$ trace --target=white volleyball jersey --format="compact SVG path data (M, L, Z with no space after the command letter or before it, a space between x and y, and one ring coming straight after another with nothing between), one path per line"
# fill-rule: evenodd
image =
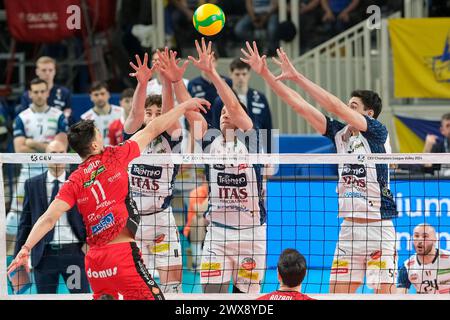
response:
M406 288L408 289L413 285L418 293L425 294L450 294L450 251L439 249L437 249L435 259L430 263L425 265L420 263L417 258L417 254L415 254L405 261L403 267L399 270L398 282L397 286L400 288Z
M339 217L345 217L371 219L390 219L394 218L398 215L393 196L389 188L389 171L387 164L366 165L362 164L345 164L339 166L339 178L337 190L339 198ZM391 151L388 132L385 126L375 119L365 116L367 123L367 131L359 133L357 136L353 136L349 126L327 117L327 129L325 136L329 137L334 143L338 153L348 153L365 155L371 153L390 153Z
M236 229L243 229L261 225L265 223L266 217L266 213L262 196L262 183L261 166L245 164L231 165L214 164L206 166L207 176L209 183L209 207L205 217L214 224L225 227ZM234 142L225 142L224 137L219 135L211 144L210 149L210 154L243 154L248 153L248 149L245 144L236 138Z
M105 146L110 144L109 137L108 138L109 128L110 124L114 121L121 118L124 110L120 107L115 105L111 105L111 109L109 113L104 115L96 113L93 108L81 115L81 119L86 120L94 120L96 126L99 130L103 137Z
M179 169L179 165L158 165L132 164L129 169L130 187L133 199L136 203L140 214L152 214L163 210L169 207L172 197L174 182ZM175 151L176 146L183 140L181 136L178 141L173 141L169 134L164 132L149 144L142 153L142 155L159 154L170 154ZM127 139L132 135L126 135Z
M14 137L18 137L23 136L39 142L49 142L53 141L56 135L62 132L66 133L68 129L67 127L67 123L63 114L58 108L50 107L44 112L35 112L31 106L19 114L14 121Z

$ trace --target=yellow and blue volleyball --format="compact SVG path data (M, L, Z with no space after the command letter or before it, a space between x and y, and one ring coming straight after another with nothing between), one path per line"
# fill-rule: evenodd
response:
M202 34L206 36L212 36L217 34L221 31L224 26L225 22L225 16L221 8L213 4L208 4L210 3L199 6L194 13L193 18L193 23L196 30Z

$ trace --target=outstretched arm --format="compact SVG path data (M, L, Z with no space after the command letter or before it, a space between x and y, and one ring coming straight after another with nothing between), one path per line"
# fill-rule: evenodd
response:
M171 50L167 54L167 47L164 54L158 52L161 74L169 80L173 85L173 87L177 101L182 103L192 98L187 89L183 81L183 76L190 61L186 60L180 67L179 63L179 59L176 59L177 53ZM208 127L205 119L199 112L187 112L185 116L188 122L192 134L196 140L201 139L206 132Z
M198 54L198 59L196 59L191 56L189 58L195 66L206 73L216 88L218 93L224 104L224 107L227 108L230 119L239 129L246 131L253 128L252 120L241 106L237 97L233 91L217 72L212 63L213 57L211 47L212 43L210 41L207 47L204 38L202 38L202 45L201 48L197 40L195 42Z
M148 54L145 52L143 64L140 58L137 54L136 56L137 66L132 62L130 62L130 66L136 71L134 73L130 73L130 76L135 77L138 81L136 89L133 96L132 104L132 108L128 117L125 122L124 127L124 132L129 134L133 134L139 129L140 129L144 121L145 113L145 105L147 86L148 82L152 77L155 65L150 69L148 66Z
M282 74L275 79L280 80L292 80L304 90L326 110L334 114L358 130L363 132L367 131L367 122L364 116L353 110L338 98L308 79L296 70L282 48L278 50L281 61Z
M276 80L275 76L270 71L267 66L266 56L261 57L259 54L258 49L255 42L253 42L253 49L247 41L246 45L248 50L240 49L246 58L241 58L242 61L250 65L252 69L262 77L269 85L274 92L286 103L290 106L301 116L320 134L325 134L326 130L326 118L321 112L311 105L299 94L281 82Z

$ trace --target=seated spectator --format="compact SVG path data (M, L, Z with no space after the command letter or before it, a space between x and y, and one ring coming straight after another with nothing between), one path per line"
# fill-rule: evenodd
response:
M424 148L424 153L450 153L450 146L449 148L450 141L450 113L447 113L442 116L441 120L441 124L440 131L443 136L442 140L438 136L432 135L427 135ZM445 176L450 176L450 167L447 165L433 164L435 165L428 164L424 165L425 172L432 173L435 171L440 171L439 174Z
M235 25L235 33L238 39L245 41L249 41L255 38L254 31L259 30L266 29L267 33L267 45L263 53L270 56L275 55L277 49L279 45L277 34L278 20L278 0L246 0L245 5L246 3L247 14Z
M86 240L86 233L81 216L74 206L66 215L62 215L56 225L31 251L31 261L38 294L57 294L60 274L64 279L68 289L72 293L90 293L88 281L85 272L84 254L81 249ZM65 182L69 174L65 170L65 164L49 164L47 171L26 181L23 210L20 220L18 233L14 256L18 254L29 235L33 226L46 210L48 206L55 198L61 185ZM67 145L55 140L49 143L45 151L49 153L66 153Z
M352 15L359 6L360 0L321 0L321 5L324 12L322 19L324 23L325 32L327 32L329 37L334 36L350 27L353 23L357 21L356 17Z
M86 120L94 120L96 126L102 135L104 142L105 146L110 145L109 134L109 125L114 121L122 117L122 109L118 106L109 104L110 94L107 83L101 82L96 82L91 85L90 92L90 98L94 106L85 113L81 115L81 119Z
M69 118L71 114L71 93L69 89L63 86L54 83L54 79L56 74L56 62L53 58L46 56L41 56L36 62L36 68L35 72L37 77L45 81L48 85L49 93L47 100L47 104L52 107L54 107L64 112L65 117ZM25 91L21 97L20 104L16 113L17 114L28 108L32 102L31 98L28 91Z
M109 126L109 131L108 133L110 141L110 145L114 146L120 144L123 140L123 126L130 112L132 104L132 101L134 93L134 89L130 88L126 88L122 93L120 99L120 106L123 110L122 117L113 121Z
M320 9L321 0L302 0L300 4L300 8L299 12L300 16L300 46L301 52L305 52L315 46L319 44L315 39L314 35L314 31L318 24L319 24L322 12Z
M281 254L278 261L277 268L278 282L279 280L280 285L279 289L271 293L261 296L256 300L316 300L301 293L301 284L305 277L307 269L306 261L303 255L299 253L296 249L285 249Z

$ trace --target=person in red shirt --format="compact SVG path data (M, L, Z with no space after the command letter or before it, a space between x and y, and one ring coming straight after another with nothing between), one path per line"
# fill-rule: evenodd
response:
M303 255L299 253L296 249L285 249L281 254L278 261L277 268L278 280L280 284L279 289L271 293L261 296L256 300L316 300L306 295L305 295L300 292L302 282L306 274L307 268L306 261Z
M143 262L140 251L135 242L135 235L139 222L139 217L135 203L129 195L128 178L128 165L134 159L140 156L143 149L155 138L187 112L194 111L206 111L203 105L211 106L206 100L195 98L181 104L177 107L156 119L121 145L104 147L102 135L91 120L83 120L71 127L68 134L69 145L81 156L82 162L60 189L55 199L33 227L26 242L8 268L8 275L22 265L29 271L29 257L31 249L53 228L60 217L76 204L86 227L89 250L85 258L85 267L89 282L93 291L93 298L97 299L106 294L118 299L120 293L125 300L163 300L164 296L158 286L152 278ZM136 94L146 90L146 84L151 77L154 67L150 70L147 65L148 57L146 53L143 64L137 55L137 66L130 62L135 72L130 74L138 80ZM144 110L144 101L137 102Z
M111 147L117 145L124 141L123 132L124 124L130 112L132 105L132 101L134 93L134 89L130 88L126 88L121 94L120 101L120 105L123 110L121 118L113 121L109 126L108 135Z

